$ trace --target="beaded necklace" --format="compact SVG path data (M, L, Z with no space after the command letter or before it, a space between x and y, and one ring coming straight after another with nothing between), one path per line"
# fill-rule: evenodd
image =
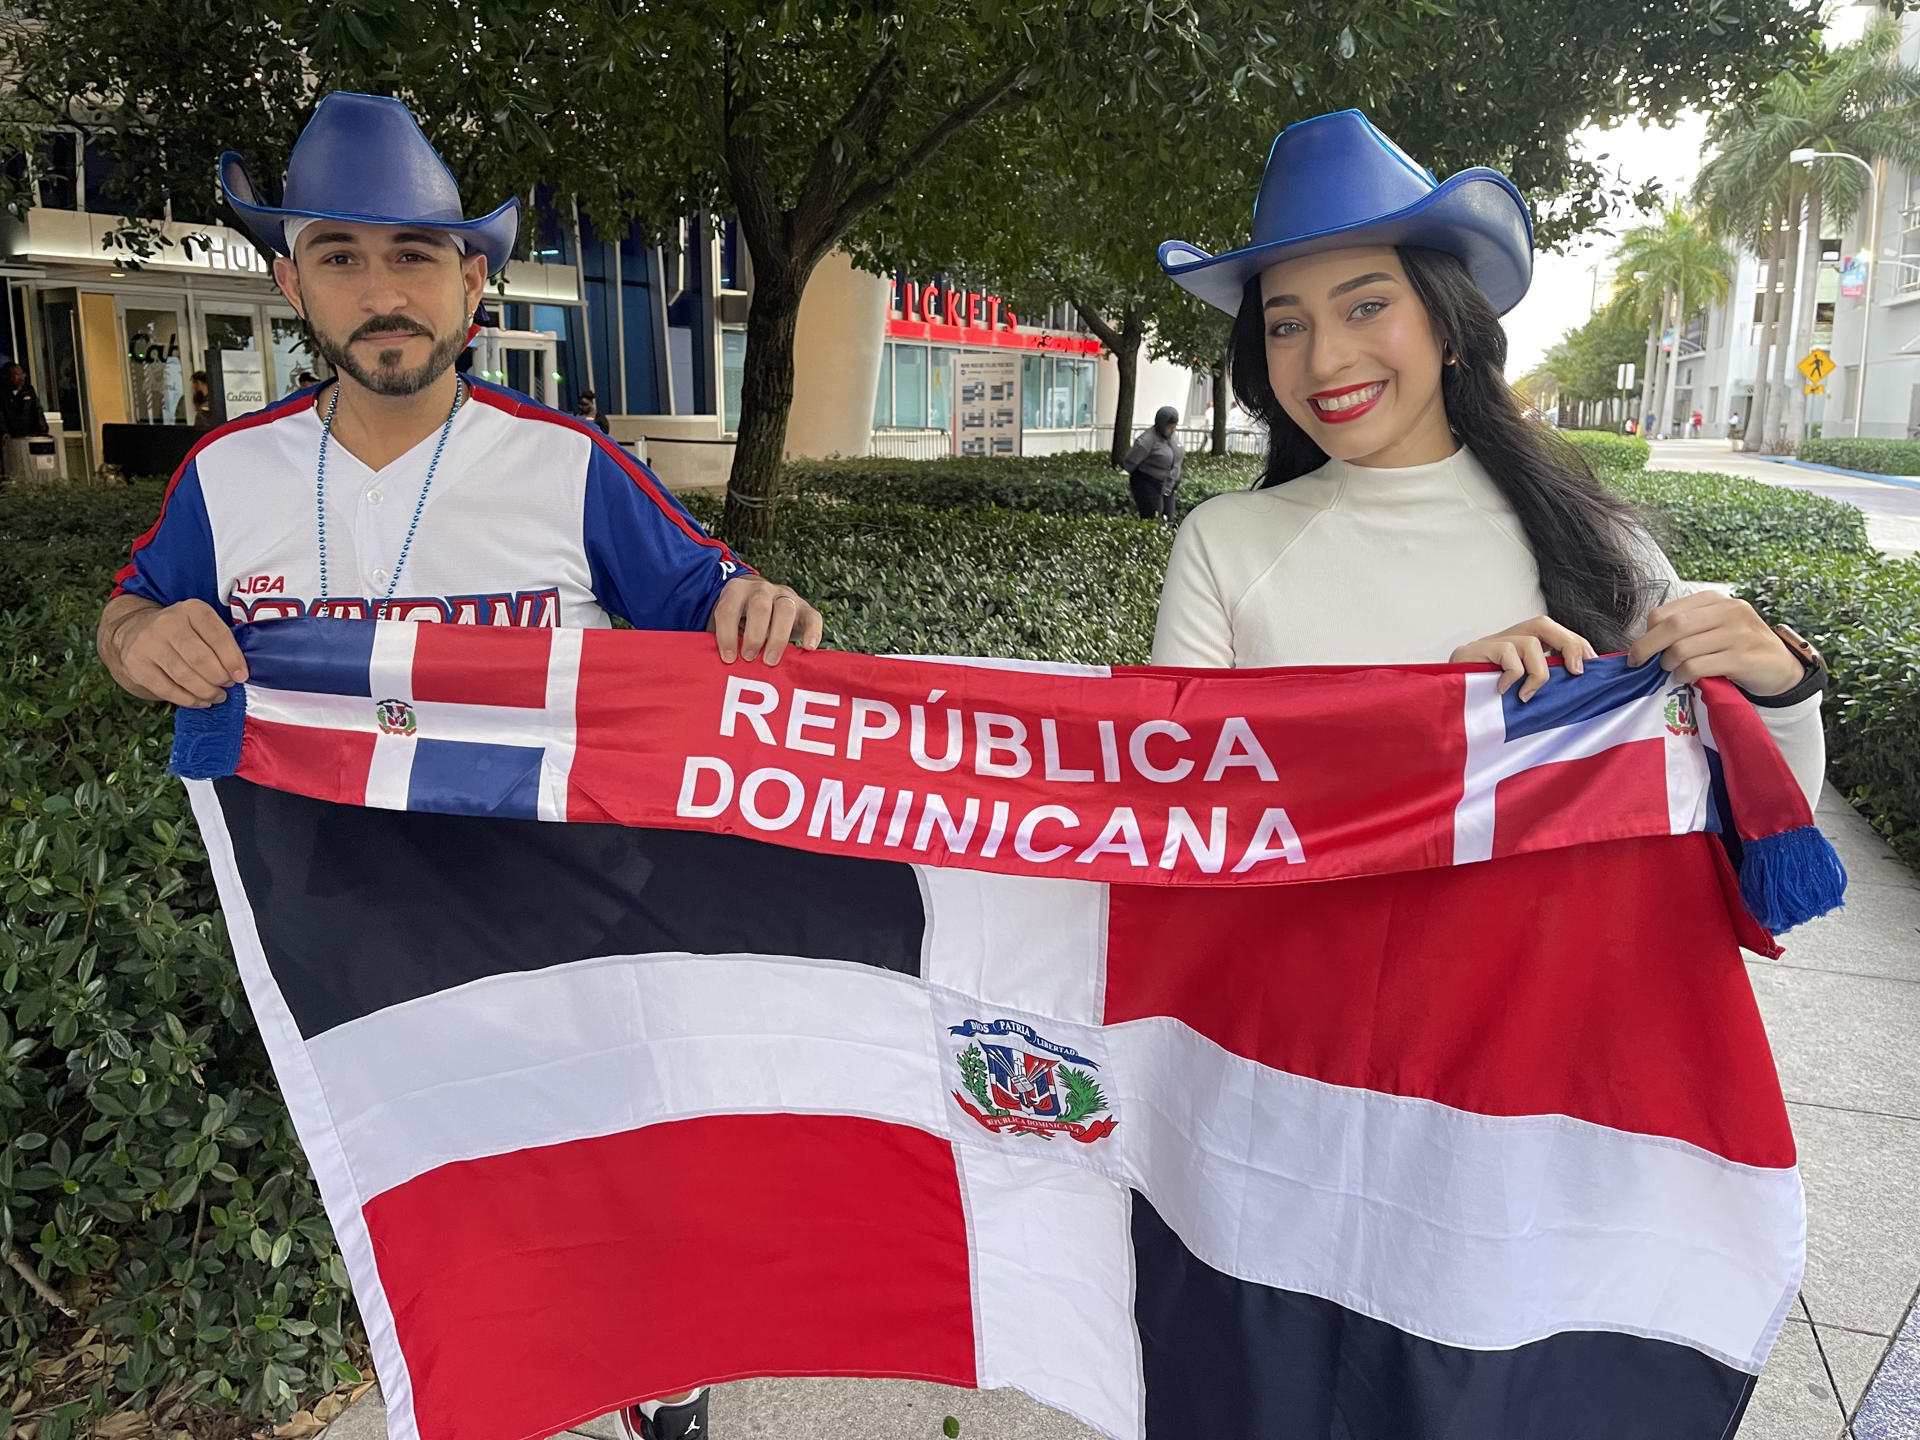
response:
M373 608L375 614L394 597L439 463L453 423L464 397L464 383L456 377L456 393L447 418L442 427L397 560L385 592ZM340 389L337 380L324 419L316 474L316 523L319 565L319 601L322 606L329 600L328 567L325 531L326 460L331 431L337 409Z

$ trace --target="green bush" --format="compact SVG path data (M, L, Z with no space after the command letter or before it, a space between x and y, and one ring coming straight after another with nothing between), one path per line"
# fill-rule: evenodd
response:
M1638 436L1590 431L1562 431L1560 437L1574 446L1597 472L1628 472L1644 470L1652 453L1649 443Z
M0 489L0 697L9 725L0 789L0 845L15 857L0 945L0 1237L64 1291L107 1346L79 1384L34 1379L34 1362L72 1350L82 1334L0 1266L0 1402L29 1396L16 1417L60 1440L104 1410L201 1404L276 1416L355 1376L364 1350L347 1323L345 1274L243 1001L184 793L163 775L170 717L119 693L90 656L90 624L128 542L157 512L160 487ZM1132 520L1124 484L1099 455L1026 461L838 462L792 466L777 539L749 557L823 607L832 645L871 652L965 653L1109 663L1145 662L1172 529ZM1663 517L1675 562L1692 578L1740 580L1759 607L1811 635L1834 660L1837 690L1828 715L1836 776L1865 800L1910 858L1920 860L1920 571L1874 558L1852 508L1730 477L1626 472L1605 466L1613 484ZM1185 492L1194 498L1254 482L1257 459L1193 457ZM717 498L692 500L702 519L717 519Z
M1891 561L1877 555L1812 557L1783 551L1757 558L1739 591L1772 620L1789 624L1820 647L1832 670L1832 686L1823 707L1832 775L1910 863L1920 867L1920 560Z
M1126 475L1112 466L1104 452L1078 452L1035 458L963 458L923 461L876 459L791 462L786 471L789 493L811 500L847 502L865 506L910 505L939 510L981 510L995 508L1066 516L1135 515ZM1188 454L1183 469L1183 481L1176 493L1176 512L1182 515L1196 504L1225 491L1251 488L1259 479L1264 457L1237 455L1218 457Z
M914 508L789 503L780 512L778 539L747 556L767 576L793 586L822 609L833 647L872 653L970 654L1094 663L1144 664L1149 657L1158 594L1172 540L1172 528L1132 519L1043 515L1004 509L968 513ZM717 521L719 501L696 495L691 508L707 524Z
M152 520L159 488L0 490L0 693L8 739L0 764L0 851L11 855L0 941L0 1248L39 1270L98 1333L85 1360L40 1372L90 1336L35 1296L10 1267L0 1267L0 1429L63 1440L94 1414L151 1407L175 1425L207 1406L284 1418L300 1403L358 1376L363 1346L346 1335L347 1275L251 1022L184 791L165 774L171 716L120 693L92 657L91 623L129 538Z
M1818 555L1867 556L1873 554L1859 509L1822 496L1778 488L1737 476L1694 472L1644 471L1635 473L1610 472L1604 477L1615 490L1655 513L1653 529L1681 575L1692 580L1732 582L1748 574L1755 559L1782 550Z
M1810 439L1802 442L1797 451L1799 460L1860 472L1901 476L1920 476L1920 440L1838 437L1829 439Z

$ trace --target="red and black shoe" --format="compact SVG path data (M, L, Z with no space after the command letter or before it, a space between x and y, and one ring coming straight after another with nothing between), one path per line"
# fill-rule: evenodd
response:
M683 1402L658 1405L651 1417L644 1415L640 1406L632 1406L618 1413L621 1440L708 1440L708 1389L702 1388Z

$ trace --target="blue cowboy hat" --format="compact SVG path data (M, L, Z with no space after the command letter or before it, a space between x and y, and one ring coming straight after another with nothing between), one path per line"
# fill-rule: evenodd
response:
M1247 279L1286 258L1363 245L1419 246L1454 254L1499 313L1512 309L1528 291L1532 272L1532 225L1526 205L1513 183L1494 170L1475 167L1438 182L1357 110L1348 109L1303 120L1285 128L1273 143L1254 208L1251 245L1215 257L1184 241L1166 241L1157 251L1162 268L1177 284L1223 311L1238 313Z
M456 180L404 104L393 98L338 91L325 95L295 145L287 163L282 207L264 205L240 155L230 150L220 157L218 172L224 195L255 237L277 253L290 254L285 238L286 221L329 219L362 224L405 225L451 232L487 258L489 275L498 274L510 257L519 222L519 199L513 198L482 219L465 220Z

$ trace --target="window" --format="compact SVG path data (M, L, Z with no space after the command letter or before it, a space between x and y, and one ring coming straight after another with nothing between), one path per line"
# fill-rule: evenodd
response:
M883 344L876 393L873 420L873 425L876 429L890 427L893 423L893 344Z
M952 404L950 388L954 350L937 348L931 351L928 385L927 425L942 430L950 429L952 421Z
M83 146L84 196L84 209L90 213L118 215L129 215L132 211L113 189L113 182L119 167L118 162L99 142Z
M723 429L730 432L737 431L740 417L746 346L746 331L737 329L728 329L721 332L722 373Z
M894 422L896 426L913 428L928 426L927 398L927 346L895 345L894 350Z
M1023 356L1021 377L1022 391L1023 429L1036 430L1041 428L1041 405L1043 386L1043 369L1044 357L1037 355Z
M1096 369L1094 363L1089 360L1072 361L1076 371L1076 407L1074 425L1082 427L1093 425Z
M40 206L71 211L78 208L78 136L73 132L55 130L45 135L35 167Z
M1895 269L1897 289L1902 295L1920 291L1920 167L1908 175L1902 226L1902 234L1898 257L1891 262Z

